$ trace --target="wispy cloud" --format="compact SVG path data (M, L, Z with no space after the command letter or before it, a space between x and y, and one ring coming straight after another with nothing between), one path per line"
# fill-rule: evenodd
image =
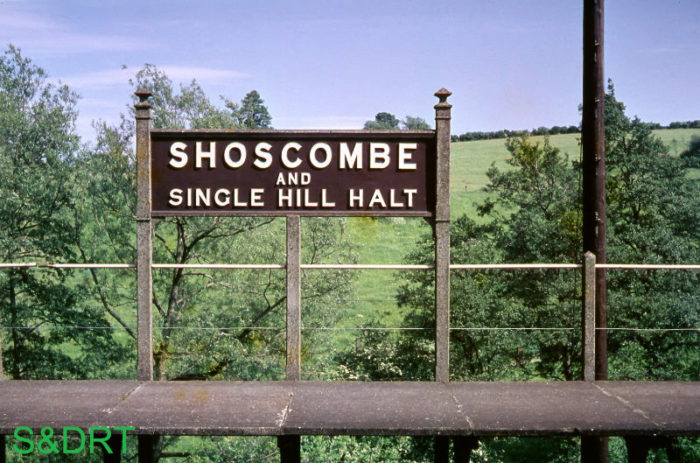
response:
M14 43L37 54L63 55L98 52L108 52L131 51L153 48L153 45L126 35L77 33L65 24L46 17L9 8L4 8L0 17L0 42L9 42Z
M172 80L178 82L188 82L195 78L198 82L215 83L224 83L232 79L239 79L251 76L246 73L233 70L219 69L204 67L179 66L175 65L166 65L159 68Z
M130 68L123 68L84 73L60 77L58 80L80 90L105 89L128 84L129 79L133 78L137 70ZM194 67L171 65L172 66L158 66L172 81L188 83L194 79L201 83L215 84L248 77L248 74L234 70L218 69L206 67Z
M34 31L39 30L51 30L56 28L60 25L53 20L43 17L23 12L9 10L4 10L2 15L0 15L0 27L7 31L11 31L30 30Z
M103 89L128 84L128 80L134 76L134 71L124 68L122 69L108 70L93 72L83 73L69 76L61 77L58 80L72 87L82 89Z
M44 53L72 55L81 53L104 52L124 52L140 50L151 48L151 46L139 40L130 37L114 35L98 35L86 34L58 33L53 37L49 37L45 36L25 39L24 43L37 50Z

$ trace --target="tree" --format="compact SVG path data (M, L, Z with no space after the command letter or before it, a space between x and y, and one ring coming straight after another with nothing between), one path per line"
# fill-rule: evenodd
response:
M71 258L70 238L75 233L70 212L72 204L71 190L79 139L74 133L76 94L64 86L56 87L46 82L46 73L22 55L18 49L11 46L0 56L0 198L0 262L47 262L64 261ZM101 313L80 306L81 294L70 282L72 274L66 271L25 268L10 268L0 272L0 325L12 327L6 340L0 335L6 373L14 379L86 378L92 374L91 367L112 362L122 353L110 347L112 334L91 330L81 330L80 326L103 326L107 323ZM66 344L76 347L76 355L66 354Z
M686 167L700 169L700 136L694 135L691 139L690 145L688 149L684 151L680 154L680 158L685 162Z
M386 112L381 112L376 115L374 120L366 121L364 125L364 129L371 130L431 130L430 126L424 119L407 115L404 120L397 119L393 114Z
M376 114L374 121L366 121L364 125L364 129L375 130L395 130L399 129L399 121L393 114L386 112L381 112Z
M423 119L419 117L413 117L407 115L401 123L404 130L431 130L430 125Z
M649 126L636 118L630 119L624 113L624 104L615 98L614 87L610 82L606 99L606 138L608 209L608 260L618 262L645 263L686 263L700 261L700 184L687 176L687 167L682 160L668 155L666 147L653 135ZM609 326L647 329L696 327L700 321L696 303L700 294L700 277L695 272L641 272L609 271ZM697 340L685 333L657 331L641 332L624 331L609 333L609 368L611 379L690 380L700 378L700 360L696 353Z
M263 104L264 102L256 90L252 90L242 99L240 108L238 110L238 115L241 127L249 129L267 129L271 128L271 118L265 105Z

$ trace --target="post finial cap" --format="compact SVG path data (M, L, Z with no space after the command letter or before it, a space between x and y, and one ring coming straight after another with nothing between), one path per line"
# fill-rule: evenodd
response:
M139 99L139 103L145 103L152 94L152 93L144 88L138 88L134 93Z
M441 103L445 103L447 99L453 93L444 88L439 89L434 95L439 98L439 102Z

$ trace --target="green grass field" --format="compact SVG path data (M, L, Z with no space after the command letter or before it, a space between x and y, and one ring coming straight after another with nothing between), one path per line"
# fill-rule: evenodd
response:
M464 214L478 220L475 205L484 200L487 195L484 189L488 182L486 173L492 164L499 168L508 168L506 161L509 155L505 147L505 139L495 139L465 142L459 142L451 144L451 215L453 220ZM431 231L424 219L390 219L350 218L348 222L348 231L353 242L357 243L358 262L365 264L380 264L403 263L406 255L419 239ZM370 270L359 272L356 288L356 302L338 326L347 327L358 327L379 319L383 327L396 327L404 315L396 303L396 293L401 283L400 275L394 271ZM700 135L700 129L664 129L653 132L668 146L671 155L677 155L687 148L693 135ZM568 155L571 160L580 158L580 134L550 135L550 143ZM544 137L538 136L532 140L542 141Z

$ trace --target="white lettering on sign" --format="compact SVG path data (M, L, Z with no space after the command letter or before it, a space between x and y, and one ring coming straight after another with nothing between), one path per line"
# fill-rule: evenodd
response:
M255 149L256 159L253 164L257 168L261 169L265 169L269 168L272 163L272 156L269 150L273 147L268 143L262 142L257 144Z
M365 147L366 143L358 142L351 144L347 142L338 142L336 153L330 143L318 142L312 145L308 152L301 152L305 148L299 143L294 141L285 143L277 153L272 153L273 146L266 142L255 143L252 166L262 170L271 168L275 156L279 156L281 165L288 169L297 169L305 162L315 169L326 169L336 161L339 170L361 170L364 166L363 154L368 153L369 170L382 170L391 166L392 156L396 156L396 165L399 170L417 170L418 166L413 156L418 148L418 143L396 143L393 154L389 143L377 142L370 142L367 153ZM194 157L196 169L204 168L217 169L216 141L196 141ZM244 166L249 160L247 149L242 142L235 141L227 144L223 152L223 164L230 169L238 169ZM188 143L177 141L170 144L168 165L178 170L187 166L190 160L187 153Z
M215 154L216 142L209 142L209 151L204 151L202 146L202 142L196 142L195 163L195 167L199 169L202 167L202 159L208 159L209 163L208 168L216 168L216 161Z
M339 168L342 169L353 169L353 168L357 170L362 169L362 143L356 143L353 147L352 151L349 150L348 143L341 142L340 145L340 157Z
M400 190L391 188L389 191L389 204L388 208L394 208L413 207L413 199L419 190L415 189L404 189ZM348 202L349 208L365 208L364 200L365 196L363 189L348 189ZM371 195L371 198L367 205L368 208L378 207L387 208L387 202L384 193L379 189L374 189ZM403 202L404 198L406 202Z
M399 143L398 158L398 170L415 170L417 167L416 163L410 162L411 160L412 153L408 152L408 150L417 150L417 143Z
M233 169L239 168L245 163L246 159L246 148L242 143L234 142L227 145L224 152L224 161L227 166ZM231 157L231 153L234 149L238 151L238 161L233 161Z
M390 163L389 154L390 149L388 144L384 143L370 143L370 163L369 168L374 170L379 169L383 169L387 167Z
M258 140L253 133L232 131L219 133L205 132L194 134L179 132L167 141L153 137L153 211L165 215L175 215L180 209L186 215L245 215L246 211L261 215L269 211L273 215L291 214L310 215L388 215L430 216L432 210L428 200L423 196L432 185L434 169L433 150L429 136L388 134L363 138L352 131L344 139L332 132L320 135L295 132L285 139L277 135L267 138L263 132Z
M302 160L298 158L293 161L289 160L289 151L294 150L298 152L302 147L299 143L293 142L289 142L283 147L281 155L281 160L283 165L288 168L293 169L302 164Z
M310 173L306 172L290 172L286 173L280 172L277 177L275 184L275 186L284 186L309 185L311 181L311 177Z
M230 191L226 189L218 189L215 194L214 197L215 204L220 207L227 207L230 203Z
M187 147L186 143L180 142L173 142L170 149L170 154L171 158L169 162L170 166L177 169L185 167L188 161L188 154L184 151Z
M277 204L278 208L292 209L297 208L332 208L336 206L335 202L330 200L328 192L325 188L319 190L315 190L307 188L298 189L286 188L277 190Z
M331 148L328 144L324 143L317 143L313 145L310 151L309 160L312 166L318 169L322 169L326 167L331 164L332 158L332 153ZM319 161L317 157L317 153L322 150L325 154L325 158L323 161Z
M349 189L349 208L363 208L363 196L364 190L360 189L356 190L357 189Z
M180 206L193 207L207 207L212 205L212 199L215 206L224 207L230 206L237 208L252 207L264 207L264 196L265 190L262 188L252 188L248 190L236 188L231 189L221 188L217 189L212 193L212 188L188 188L185 190L178 188L174 188L170 190L168 204L174 207Z

